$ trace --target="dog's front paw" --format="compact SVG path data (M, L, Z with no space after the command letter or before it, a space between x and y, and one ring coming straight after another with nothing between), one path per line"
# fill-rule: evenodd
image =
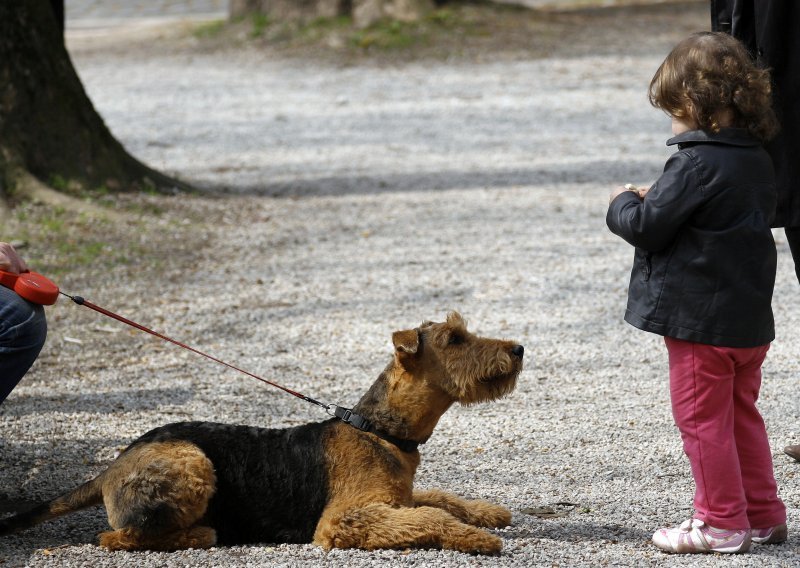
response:
M481 554L499 554L502 549L503 543L502 539L494 535L486 534L483 538L474 540L474 552Z
M444 535L442 546L444 548L472 554L480 554L495 555L501 552L503 543L502 539L483 530L473 528L456 538L450 538L456 535Z
M473 501L471 504L472 524L484 527L498 528L510 526L512 518L512 513L504 507L485 501Z
M366 548L370 526L378 520L371 517L362 510L357 509L352 511L330 515L319 522L314 535L313 543L327 550L334 548L344 549L357 548Z

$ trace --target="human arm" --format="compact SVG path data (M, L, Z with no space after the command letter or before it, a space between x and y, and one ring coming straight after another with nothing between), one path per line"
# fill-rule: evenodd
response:
M612 193L606 220L610 230L634 246L653 252L662 250L671 244L680 228L703 201L702 185L691 157L685 152L678 152L668 160L663 173L652 187L644 192L648 198L640 197L640 193L620 187Z

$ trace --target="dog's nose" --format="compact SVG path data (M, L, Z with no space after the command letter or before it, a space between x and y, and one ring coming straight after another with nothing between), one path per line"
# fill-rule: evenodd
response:
M511 353L515 356L519 358L522 358L524 353L524 347L521 345L516 345L511 349Z

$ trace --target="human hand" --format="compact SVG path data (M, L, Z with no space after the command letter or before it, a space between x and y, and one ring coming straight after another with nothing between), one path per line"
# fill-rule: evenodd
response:
M24 260L19 256L14 248L10 243L0 242L0 270L2 270L16 274L29 271L28 267Z
M629 183L624 186L619 186L614 189L611 193L609 199L609 203L613 201L617 197L624 192L629 191L635 193L642 200L649 190L649 188L640 188L633 185Z
M638 195L640 199L644 199L649 191L649 187L638 187L631 184L626 184L625 187L626 189L634 192Z

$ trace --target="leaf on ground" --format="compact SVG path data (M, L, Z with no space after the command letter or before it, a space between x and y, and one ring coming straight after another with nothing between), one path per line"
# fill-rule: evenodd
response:
M542 518L555 518L564 517L576 509L579 505L575 503L565 502L558 502L550 505L529 507L521 510L522 513Z

